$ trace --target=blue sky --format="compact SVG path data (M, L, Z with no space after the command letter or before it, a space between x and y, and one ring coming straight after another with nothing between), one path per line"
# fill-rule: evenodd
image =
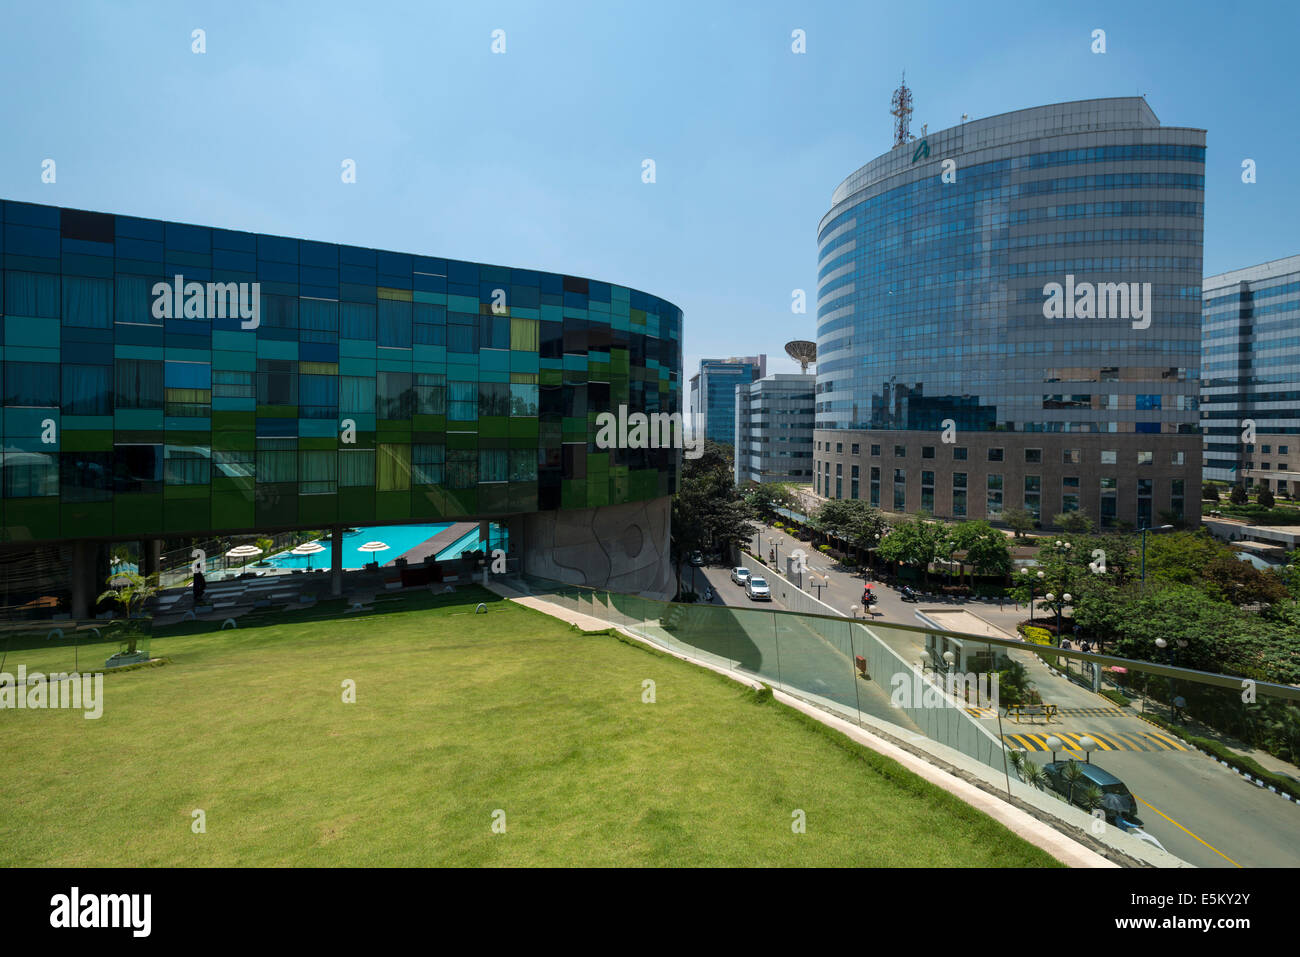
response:
M3 3L0 7L0 189L3 197L565 272L626 284L666 297L684 309L687 370L702 358L767 351L770 371L792 370L781 349L790 338L815 338L814 312L791 314L791 289L804 288L815 301L816 227L839 180L892 145L888 100L904 67L915 96L914 132L1049 102L1142 93L1164 124L1208 129L1205 265L1207 274L1300 253L1300 143L1295 42L1300 6L1293 3L1214 4L1206 2L954 4L625 2L435 3ZM1241 184L1241 160L1257 162L1258 182ZM40 183L41 161L57 162L57 183ZM791 30L806 31L807 53L791 53ZM1106 30L1107 53L1092 54L1090 33ZM343 159L357 162L356 184L339 179ZM194 28L206 30L206 54L190 51ZM505 30L506 54L490 52L494 29ZM656 161L656 183L641 182L645 158Z

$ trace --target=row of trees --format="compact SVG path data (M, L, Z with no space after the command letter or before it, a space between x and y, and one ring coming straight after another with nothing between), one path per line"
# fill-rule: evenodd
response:
M706 439L700 458L683 460L678 491L672 502L671 559L676 570L678 595L682 593L682 567L696 551L703 554L718 553L727 559L739 544L752 538L757 530L756 522L759 512L749 497L743 495L734 482L732 448Z
M1284 685L1300 683L1300 552L1279 569L1261 570L1237 557L1231 546L1202 531L1147 535L1144 581L1139 537L1130 535L1066 536L1041 544L1037 557L1043 579L1032 576L1035 597L1051 592L1071 595L1072 624L1078 624L1081 636L1109 654ZM1135 674L1129 677L1132 687L1165 702L1182 697L1187 715L1286 760L1300 760L1300 714L1294 706L1260 695L1256 701L1243 701L1241 690ZM1017 598L1028 602L1029 585L1021 585Z

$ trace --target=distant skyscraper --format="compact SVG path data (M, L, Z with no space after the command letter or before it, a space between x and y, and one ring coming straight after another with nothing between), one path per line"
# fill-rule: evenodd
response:
M764 376L766 372L766 355L725 359L706 359L701 361L699 373L690 380L690 410L694 429L703 432L706 439L731 446L735 445L736 386L749 383Z
M1300 255L1207 277L1202 284L1204 301L1201 406L1205 478L1267 487L1274 492L1294 494L1300 482Z

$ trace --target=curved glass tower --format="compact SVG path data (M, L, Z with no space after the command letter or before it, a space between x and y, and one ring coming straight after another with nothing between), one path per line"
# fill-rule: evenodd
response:
M861 496L888 510L998 520L1009 509L1026 508L1046 526L1058 513L1083 509L1104 525L1147 525L1199 518L1198 394L1205 131L1162 127L1143 98L1116 98L1032 108L962 124L894 149L851 174L836 190L819 230L816 492L844 498L852 476L861 478Z
M3 450L0 547L138 540L471 518L509 524L526 570L546 577L660 594L674 587L667 555L669 498L676 488L679 451L673 448L601 447L596 424L601 413L675 413L681 408L681 309L656 295L582 277L17 202L0 202L0 331Z

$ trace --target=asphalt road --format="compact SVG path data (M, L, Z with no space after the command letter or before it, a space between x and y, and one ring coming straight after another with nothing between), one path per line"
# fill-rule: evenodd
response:
M1012 745L1025 746L1033 760L1046 764L1053 756L1041 748L1049 735L1064 735L1063 740L1096 735L1108 743L1090 755L1091 761L1119 777L1135 795L1145 829L1173 854L1199 867L1300 867L1300 805L1247 782L1213 760L1137 716L1048 669L1035 654L1015 654L1027 667L1038 691L1063 712L1051 724L1019 725L1003 717L1002 733L1020 736ZM807 544L766 526L760 531L764 553L775 544L780 566L795 547L807 552L809 571L822 582L821 601L846 614L859 605L864 584L871 578L838 570L834 562ZM897 591L876 583L876 622L915 625L918 605L902 601ZM976 602L946 604L941 607L966 609L1011 634L1029 612L1023 607ZM750 602L741 586L730 583L729 568L698 569L715 589L715 603L744 607L767 607L768 603ZM897 648L921 638L886 630L882 636ZM900 714L886 703L881 715L897 724ZM1081 750L1062 750L1056 757L1086 757ZM989 715L990 730L997 734L997 719ZM771 568L759 571L771 577Z

